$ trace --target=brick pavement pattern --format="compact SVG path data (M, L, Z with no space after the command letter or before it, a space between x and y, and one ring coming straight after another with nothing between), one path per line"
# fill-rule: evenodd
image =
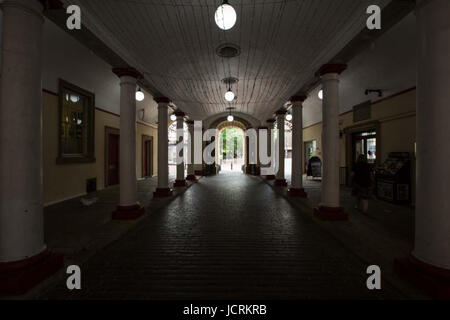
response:
M125 235L102 250L82 265L82 290L68 291L64 280L50 287L40 298L47 299L402 299L403 295L383 281L381 291L369 291L366 286L366 269L368 265L352 254L337 241L304 216L260 179L238 174L232 174L204 178L162 209L155 212L148 208L149 215Z

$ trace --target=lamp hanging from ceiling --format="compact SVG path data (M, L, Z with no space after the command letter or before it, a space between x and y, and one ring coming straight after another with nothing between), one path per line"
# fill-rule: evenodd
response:
M215 21L218 27L223 30L228 30L232 28L235 24L237 19L237 15L235 10L228 2L228 0L224 0L222 4L217 9L215 13Z
M233 122L234 120L234 116L231 114L233 113L231 113L234 108L230 107L229 109L228 107L229 113L229 114L227 118L228 123L229 122Z
M135 96L137 101L139 101L139 102L144 100L145 98L145 96L141 89L142 88L138 88L137 92L136 90L136 94Z
M286 119L287 121L291 121L293 118L292 113L291 115L290 113L286 115Z
M318 93L318 98L321 100L323 100L323 90L321 89Z

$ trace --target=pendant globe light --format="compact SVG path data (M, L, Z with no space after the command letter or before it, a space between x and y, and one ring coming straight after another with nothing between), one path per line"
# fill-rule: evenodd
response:
M172 114L170 117L171 121L175 121L177 118L175 114Z
M144 100L145 98L145 96L141 89L142 88L138 88L137 92L136 90L136 94L135 96L137 101L139 101L139 102Z
M215 13L215 21L218 27L223 30L228 30L232 28L235 24L237 19L237 15L235 10L230 4L229 6L228 0L224 0L222 4L217 9Z
M224 96L226 101L231 102L235 100L235 95L233 91L232 90L231 86L231 82L228 82L229 88L228 86L228 90L225 94L225 96Z
M232 102L235 98L235 94L231 91L231 87L225 94L225 100L229 102Z
M227 118L228 123L229 122L233 122L234 121L234 117L231 113L234 108L230 107L229 109L228 107L229 113L229 114Z
M292 113L291 115L290 113L286 115L286 119L287 121L291 121L293 118Z
M321 100L323 100L323 90L321 89L318 93L318 98Z

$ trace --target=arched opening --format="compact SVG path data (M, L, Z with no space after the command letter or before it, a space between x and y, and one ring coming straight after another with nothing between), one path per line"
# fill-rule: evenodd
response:
M225 174L232 173L244 172L244 168L246 164L246 150L245 127L241 122L237 121L230 122L226 121L221 123L217 126L218 134L218 138L216 142L216 148L218 151L216 154L216 162L220 167L220 172Z

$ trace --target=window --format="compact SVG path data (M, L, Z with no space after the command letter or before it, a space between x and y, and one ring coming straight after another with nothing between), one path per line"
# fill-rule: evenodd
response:
M59 116L58 120L59 132L59 138L58 163L76 163L95 162L94 153L94 134L95 98L94 94L86 91L60 79L59 92Z

